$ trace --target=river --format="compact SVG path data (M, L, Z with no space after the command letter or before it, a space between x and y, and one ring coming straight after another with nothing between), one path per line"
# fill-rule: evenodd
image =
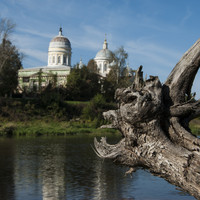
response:
M191 196L176 189L176 187L168 183L163 179L153 176L148 172L140 169L131 176L124 176L128 168L113 164L111 160L103 160L97 157L91 146L93 143L93 136L83 136L53 137L44 137L30 138L26 137L14 138L0 138L0 200L85 200L181 200L195 200ZM107 138L111 142L118 140L117 136L111 136Z

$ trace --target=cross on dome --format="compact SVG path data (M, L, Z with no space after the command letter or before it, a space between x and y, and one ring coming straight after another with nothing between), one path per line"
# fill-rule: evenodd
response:
M108 45L106 37L106 33L105 35L105 38L103 46L103 49L108 49Z
M59 32L59 36L62 36L62 27L60 27Z

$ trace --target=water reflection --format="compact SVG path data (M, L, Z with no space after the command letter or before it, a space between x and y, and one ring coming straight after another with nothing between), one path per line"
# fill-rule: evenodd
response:
M66 164L67 172L66 170L67 178L67 199L73 199L74 196L78 199L92 199L96 200L111 199L119 199L121 186L121 181L117 181L124 177L124 174L122 168L114 166L111 161L105 160L103 161L96 156L92 150L89 144L93 140L85 141L88 139L81 139L81 141L72 141L67 144Z
M43 153L41 157L40 174L41 172L42 182L42 190L43 200L49 200L66 199L65 188L66 177L65 176L65 166L64 162L65 158L65 154L63 152L63 147L58 145L50 144L43 149L46 149Z
M5 141L1 139L0 140L0 181L0 199L4 200L12 200L15 195L14 192L14 164L15 156L14 152L15 150L15 145L14 145L12 140L9 140L9 139Z
M29 200L63 200L67 199L72 200L86 200L90 199L97 200L128 200L163 199L168 200L172 199L176 200L180 199L191 200L195 198L185 194L179 194L175 187L170 185L163 180L152 176L148 173L140 170L133 174L133 178L127 177L123 177L127 168L114 165L110 160L103 160L98 158L94 153L90 145L93 143L93 138L83 137L67 137L65 138L41 138L29 139L25 138L17 139L9 139L0 140L0 154L1 158L0 171L0 199L5 200L20 200L24 199Z

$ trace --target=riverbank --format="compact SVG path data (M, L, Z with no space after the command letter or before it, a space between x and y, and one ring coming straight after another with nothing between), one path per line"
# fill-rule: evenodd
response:
M120 133L116 130L112 129L101 129L97 127L96 126L96 121L83 121L79 119L78 119L74 121L63 121L47 120L43 120L39 119L41 120L28 121L24 122L18 121L2 121L1 119L0 126L0 136L62 136L80 134L90 134L115 133ZM191 120L190 126L192 133L196 135L200 135L200 119L196 119L192 121Z
M95 126L95 122L83 121L56 121L44 120L46 121L38 120L33 120L35 121L17 122L6 122L0 123L0 136L62 136L78 134L89 134L96 133L94 134L111 133L117 133L119 132L113 129L104 129L96 128Z
M52 135L50 136L59 135L70 135L82 133L97 133L95 134L106 132L112 133L116 133L117 131L113 129L99 129L100 125L107 123L102 116L102 112L111 109L115 108L115 104L108 103L103 100L101 96L97 96L92 100L88 102L68 101L53 101L51 102L47 99L0 99L0 136L31 136Z
M41 135L49 136L83 134L88 134L93 133L97 134L106 133L117 133L118 131L111 129L99 129L100 125L107 123L102 117L102 112L107 110L114 109L116 105L107 103L102 101L102 99L98 97L97 99L89 102L53 102L47 103L40 99L0 99L0 136L43 136ZM196 135L200 135L200 118L196 118L190 122L190 126L192 133Z

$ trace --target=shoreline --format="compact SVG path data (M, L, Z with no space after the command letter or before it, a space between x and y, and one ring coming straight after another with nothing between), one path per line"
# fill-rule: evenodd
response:
M119 132L118 130L112 129L104 128L106 129L95 128L95 122L81 122L61 121L62 122L57 121L53 121L33 120L35 121L18 122L14 122L12 121L8 122L0 123L0 136L65 136L69 135L86 134L97 134L108 133L112 133L114 134Z
M102 112L112 109L116 109L114 104L102 103L97 102L94 107L94 102L92 105L92 101L88 102L69 101L65 102L52 102L48 104L44 104L38 99L6 99L0 98L0 136L59 136L83 134L99 134L107 132L108 133L117 133L120 131L113 129L99 129L100 126L106 123L102 116ZM196 118L190 122L190 129L194 135L200 135L200 118Z
M65 136L69 135L86 134L98 134L107 133L118 134L119 132L118 130L106 128L100 128L96 127L96 122L94 121L83 121L85 120L75 121L72 120L68 121L59 121L47 119L35 119L37 120L25 121L26 122L18 121L7 121L0 122L0 137L23 136ZM190 126L191 130L194 135L199 136L200 134L200 120L198 119L194 119L196 120L191 121Z

